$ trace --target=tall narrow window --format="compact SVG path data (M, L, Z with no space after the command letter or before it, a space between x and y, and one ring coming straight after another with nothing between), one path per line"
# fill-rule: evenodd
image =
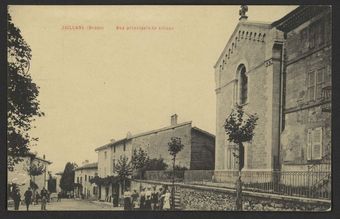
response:
M330 77L329 76L329 75L325 73L325 68L322 68L320 69L308 72L308 88L307 86L308 97L309 101L317 100L322 98L322 89L325 85L325 82L329 82Z
M238 80L235 80L234 84L233 97L233 105L236 106L238 102L237 97L238 99Z
M310 101L315 99L315 73L316 72L312 71L308 73L308 89L307 87L308 94L308 98Z
M229 170L233 170L237 169L237 159L235 159L235 152L237 155L237 152L235 144L231 143L226 143L228 144L225 149L225 157L226 155L225 162L226 160L225 168Z
M318 160L322 159L322 128L320 127L312 129L310 129L308 130L307 137L307 160Z
M238 95L239 104L243 104L247 103L248 97L248 78L246 74L246 69L244 65L240 65L240 66L238 69L238 81L239 97Z

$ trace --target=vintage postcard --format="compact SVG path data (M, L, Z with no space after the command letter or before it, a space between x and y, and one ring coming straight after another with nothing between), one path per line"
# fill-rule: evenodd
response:
M7 211L293 211L318 212L331 211L332 201L331 143L332 45L332 7L327 5L189 5L166 6L146 5L9 5L7 17L8 92L7 159Z

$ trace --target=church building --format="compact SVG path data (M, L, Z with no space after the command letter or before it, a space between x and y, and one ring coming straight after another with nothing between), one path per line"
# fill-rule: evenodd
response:
M237 105L242 105L246 115L257 113L258 119L253 140L245 144L244 171L330 171L331 139L331 39L331 8L327 6L300 6L279 20L269 23L250 21L246 14L248 7L243 5L240 10L240 17L239 22L223 50L214 67L215 71L216 97L216 136L215 159L215 176L217 180L224 176L218 172L238 169L238 163L233 155L237 147L228 141L224 128L225 119Z

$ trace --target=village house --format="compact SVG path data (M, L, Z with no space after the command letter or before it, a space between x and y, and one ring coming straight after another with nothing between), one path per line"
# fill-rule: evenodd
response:
M16 164L15 165L12 171L8 171L8 184L10 184L14 183L18 185L20 190L21 197L25 197L23 196L26 190L27 190L29 186L30 188L32 183L36 185L39 192L44 186L47 190L48 170L48 166L53 162L46 160L45 155L43 155L43 158L37 156L36 154L32 153L28 153L27 157L22 157L23 160ZM34 166L33 165L37 166L41 166L44 170L40 175L34 176L29 173L30 166Z
M227 140L223 124L226 118L237 105L241 105L247 114L257 114L258 120L253 140L245 144L244 172L298 171L306 172L319 171L329 171L326 182L330 185L331 126L331 49L332 45L331 36L331 8L327 6L300 6L276 22L270 23L248 21L244 6L240 12L240 20L215 65L216 99L217 114L216 119L216 143L215 180L220 181L226 181L229 175L222 172L237 170L239 165L233 155L237 150L235 146ZM315 183L306 178L300 185L306 182Z
M56 192L57 194L61 192L62 190L60 186L60 181L63 174L63 171L61 171L54 174L55 175L56 183Z
M150 158L163 158L165 163L167 163L169 167L172 167L172 161L168 149L168 143L171 139L171 137L180 137L181 141L184 146L183 150L176 156L176 164L191 170L214 170L215 150L215 136L196 127L192 127L192 122L177 123L177 116L176 114L171 117L171 124L167 127L133 135L129 131L126 137L117 141L113 140L109 143L94 150L98 153L98 176L102 178L114 175L114 169L117 162L121 156L125 156L131 160L133 151L135 149L141 148L146 151ZM122 189L118 186L108 185L104 189L99 186L100 193L99 197L101 200L105 200L113 193L117 194L122 193Z
M86 160L81 164L83 165L75 169L75 173L74 182L76 186L74 193L75 197L80 198L85 198L87 199L92 198L96 198L98 194L97 187L98 186L94 184L89 181L98 175L98 163L91 163L90 164L88 160Z

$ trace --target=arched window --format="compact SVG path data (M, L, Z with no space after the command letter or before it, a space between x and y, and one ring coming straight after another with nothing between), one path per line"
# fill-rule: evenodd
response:
M247 103L248 95L248 78L246 74L246 69L244 65L242 63L238 68L238 80L237 84L238 92L238 103L242 105L243 104Z

